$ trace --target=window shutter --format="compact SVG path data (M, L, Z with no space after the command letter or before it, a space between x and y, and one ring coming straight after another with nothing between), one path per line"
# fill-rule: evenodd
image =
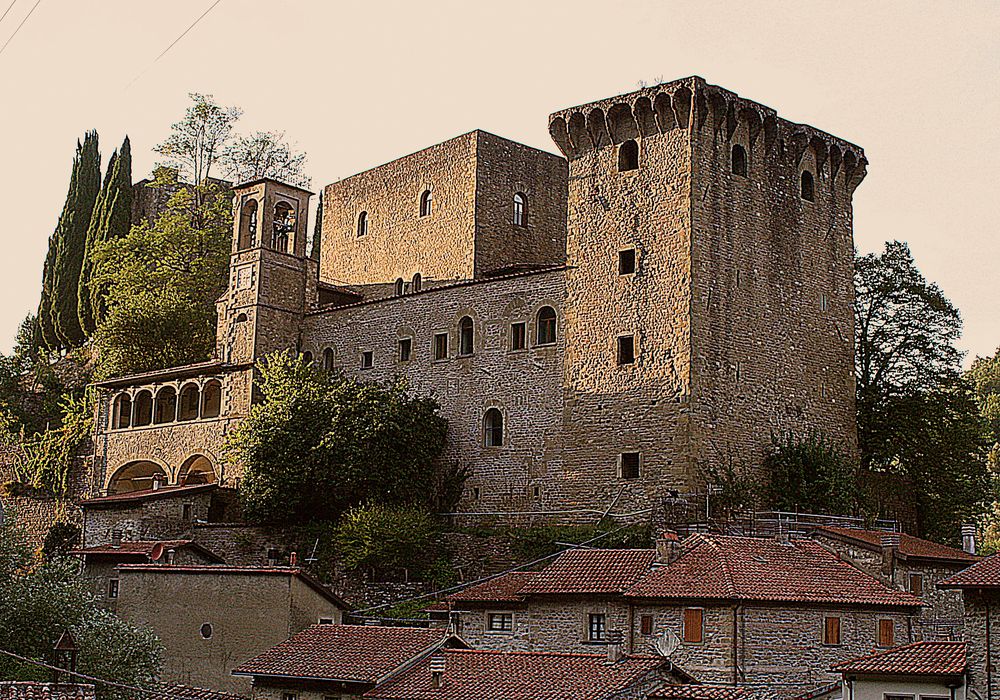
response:
M890 619L879 620L878 635L878 644L882 647L891 647L894 643L894 622Z
M696 608L689 608L684 610L684 620L683 641L686 643L701 643L703 636L703 610Z
M653 633L653 615L642 615L640 619L640 633L647 636Z
M825 624L824 643L830 645L839 645L841 640L841 619L838 617L825 617Z

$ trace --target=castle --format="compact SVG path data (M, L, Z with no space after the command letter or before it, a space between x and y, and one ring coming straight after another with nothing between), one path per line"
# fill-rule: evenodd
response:
M471 470L459 509L464 512L573 513L651 509L670 493L703 487L706 466L759 463L775 431L823 432L849 451L856 451L853 357L852 194L866 174L862 149L814 128L779 119L774 110L692 77L557 112L549 117L549 131L564 158L477 130L326 186L311 255L306 250L309 192L269 179L236 186L229 289L218 302L218 343L213 361L99 383L93 495L205 482L236 483L240 471L219 459L226 433L245 416L253 400L254 362L271 351L292 350L323 366L367 381L403 376L415 393L434 395L449 423L445 461Z

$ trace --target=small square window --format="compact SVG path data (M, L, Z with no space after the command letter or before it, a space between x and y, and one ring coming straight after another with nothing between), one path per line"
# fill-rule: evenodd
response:
M434 335L434 344L433 342L434 356L434 360L445 360L448 356L448 333L440 333Z
M502 612L500 613L488 613L488 630L494 632L511 632L513 629L513 613Z
M654 622L652 615L640 615L640 634L644 636L650 636L653 634Z
M634 336L630 335L617 337L617 364L620 366L633 364L635 360L635 355Z
M119 596L120 587L120 583L119 579L110 579L108 583L108 599L117 599Z
M606 634L606 614L588 614L588 640L593 642L600 641L604 641Z
M526 347L526 322L518 322L511 325L511 351L524 350Z
M318 619L318 624L323 625L330 625L334 624L334 619L332 618L326 618L322 617Z
M361 354L361 369L368 369L373 367L373 351L363 351Z
M538 486L533 486L532 489L532 494L534 498L539 498L540 496L540 487Z
M620 250L618 254L619 262L619 275L630 275L635 273L636 269L636 257L634 249Z
M409 338L401 338L398 342L399 351L398 356L400 362L407 362L411 359L412 340Z
M639 452L627 452L620 455L620 470L621 478L626 479L637 479L640 475L640 463L641 461Z

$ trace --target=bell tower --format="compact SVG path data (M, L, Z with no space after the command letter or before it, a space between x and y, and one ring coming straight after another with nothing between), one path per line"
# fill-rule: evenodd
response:
M248 364L269 352L296 347L304 313L315 292L315 274L310 274L316 263L306 256L306 237L309 201L312 192L270 179L260 179L235 186L232 246L229 284L226 294L218 301L217 355L226 364Z

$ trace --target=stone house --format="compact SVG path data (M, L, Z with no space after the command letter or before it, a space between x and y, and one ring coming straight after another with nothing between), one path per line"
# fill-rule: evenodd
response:
M33 681L0 681L0 700L96 700L96 690L94 684L60 683L52 683Z
M967 696L967 663L965 642L944 640L918 642L868 655L839 664L832 669L842 675L842 699L847 700L965 700Z
M1000 622L1000 556L994 555L982 560L961 572L938 583L940 589L961 592L964 606L964 636L967 646L969 676L968 681L970 694L982 699L1000 698L1000 678L995 670L1000 659L1000 646L996 639L998 626Z
M961 639L961 626L963 607L961 592L938 589L937 584L980 560L974 553L939 544L907 534L829 526L816 528L811 538L834 549L842 557L893 587L910 592L928 604L919 621L921 635L924 639L939 638Z
M224 438L257 398L253 390L254 363L265 353L291 350L322 366L368 381L403 376L414 392L435 397L450 425L444 463L469 467L461 511L604 513L612 501L626 513L657 507L669 493L704 488L700 465L722 464L733 453L751 461L763 455L773 431L824 432L852 453L856 448L853 373L852 195L867 171L863 149L820 130L784 120L773 110L694 76L557 112L548 118L559 156L476 130L324 187L320 231L307 252L309 192L267 179L235 187L229 287L219 302L215 358L204 363L101 382L95 417L95 496L147 489L154 478L171 487L206 482L235 485L241 466L225 466L219 456Z
M913 622L924 604L911 594L891 588L813 541L698 535L680 541L674 536L660 539L657 550L569 550L541 571L509 574L450 596L451 615L461 636L477 648L529 651L585 652L611 645L622 645L625 653L662 653L701 681L769 689L781 697L791 697L836 680L829 670L833 665L879 647L887 648L912 641Z
M117 614L125 619L153 630L164 646L164 665L160 679L167 683L191 685L247 695L250 689L249 679L230 675L233 668L301 630L318 623L339 624L349 605L297 567L248 567L153 564L123 564L118 567L119 584Z

